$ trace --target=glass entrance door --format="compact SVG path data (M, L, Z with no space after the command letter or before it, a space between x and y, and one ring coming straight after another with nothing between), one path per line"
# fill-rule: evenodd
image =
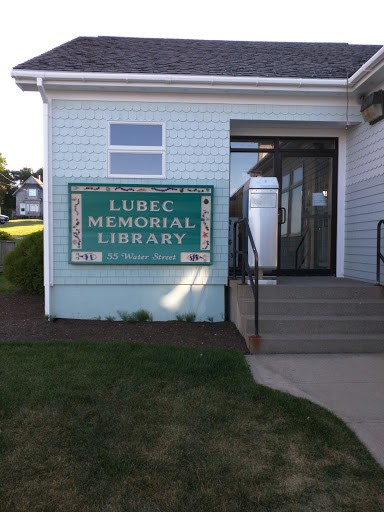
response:
M279 192L282 222L279 227L279 243L278 268L270 273L281 275L335 275L336 270L337 166L337 140L332 138L245 137L231 137L230 192L230 219L232 223L244 215L242 204L242 186L251 177L257 176L268 177L275 176L278 180L280 188Z
M315 273L330 273L333 267L332 248L332 172L333 157L308 156L281 156L281 206L285 211L285 223L280 225L280 258L279 265L281 273L307 273L311 271Z

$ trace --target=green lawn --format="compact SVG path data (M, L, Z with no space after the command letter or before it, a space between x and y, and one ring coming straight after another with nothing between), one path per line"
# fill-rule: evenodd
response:
M112 511L147 512L316 511L380 512L384 510L383 471L344 423L318 405L254 384L242 355L233 351L206 350L133 344L126 342L80 342L21 343L0 343L0 422L0 498L2 512L13 511L82 512Z
M20 236L25 236L34 232L39 231L43 229L43 220L37 219L20 219L16 220L11 220L4 224L0 224L0 232L3 231L7 232L13 236L19 237Z

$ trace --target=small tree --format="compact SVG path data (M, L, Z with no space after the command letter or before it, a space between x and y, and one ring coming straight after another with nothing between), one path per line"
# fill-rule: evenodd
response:
M40 178L42 182L43 176L43 168L41 168L34 172L32 168L25 167L17 171L10 171L12 178L15 183L20 185L25 182L28 178L32 176L36 178Z
M11 190L14 185L13 179L8 169L6 169L6 160L0 152L0 208L4 204L6 196Z

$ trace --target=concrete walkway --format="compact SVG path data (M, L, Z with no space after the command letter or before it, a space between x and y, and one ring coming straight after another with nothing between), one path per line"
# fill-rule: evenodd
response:
M328 409L344 420L349 427L353 430L379 463L384 467L384 354L290 354L288 355L247 355L246 358L256 382L278 390L284 391L296 396L308 399Z

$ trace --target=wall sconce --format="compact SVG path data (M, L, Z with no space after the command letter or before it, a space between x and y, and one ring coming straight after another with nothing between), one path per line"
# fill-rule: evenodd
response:
M384 119L384 92L382 89L371 94L363 99L361 106L361 110L364 120L372 125L381 120Z

